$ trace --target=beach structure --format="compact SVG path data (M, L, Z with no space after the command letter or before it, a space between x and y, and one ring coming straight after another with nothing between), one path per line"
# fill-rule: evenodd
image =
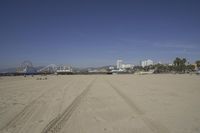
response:
M33 66L32 62L30 61L23 61L16 70L16 73L21 74L31 74L36 73L36 71L34 67Z
M67 65L61 65L57 67L56 73L59 74L63 74L61 75L68 74L72 74L73 72L73 70L71 66Z
M153 61L149 59L142 61L141 62L141 66L143 67L151 65L153 65Z
M117 60L117 69L121 69L122 67L123 60Z

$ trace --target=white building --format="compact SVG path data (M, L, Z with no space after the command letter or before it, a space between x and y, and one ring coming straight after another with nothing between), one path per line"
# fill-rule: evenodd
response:
M62 65L58 67L56 72L59 73L69 73L73 72L72 67L70 66Z
M121 69L122 67L122 62L124 61L120 60L117 60L117 69Z
M122 64L122 69L130 69L134 67L134 65L130 64Z
M114 70L115 69L112 65L111 67L110 65L109 70Z
M143 67L151 65L153 65L153 61L149 59L147 60L141 61L141 66Z
M131 64L123 64L123 61L121 60L117 60L117 68L118 70L123 69L121 70L128 69L130 68L131 69L135 66Z

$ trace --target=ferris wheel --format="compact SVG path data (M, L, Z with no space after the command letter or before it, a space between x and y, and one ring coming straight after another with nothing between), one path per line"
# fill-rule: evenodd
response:
M35 72L35 70L31 61L27 60L25 61L23 61L19 66L16 71L19 73L31 73Z

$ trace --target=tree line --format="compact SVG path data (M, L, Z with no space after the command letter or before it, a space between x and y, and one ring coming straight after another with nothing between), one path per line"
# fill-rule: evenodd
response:
M200 69L200 60L198 60L194 63L196 64L190 64L187 60L186 58L180 58L178 57L174 59L173 64L169 65L170 64L156 64L143 67L139 66L136 67L136 70L148 71L153 69L154 71L154 73L189 73L194 72Z

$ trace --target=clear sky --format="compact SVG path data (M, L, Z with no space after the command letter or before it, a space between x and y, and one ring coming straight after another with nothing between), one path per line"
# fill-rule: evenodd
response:
M149 59L166 62L172 61L176 56L185 57L192 62L200 58L200 0L146 0L92 0L88 1L82 0L79 1L73 0L43 0L0 0L0 68L3 68L16 66L25 60L31 60L35 66L42 65L47 65L52 63L57 64L70 64L77 67L100 66L114 64L117 59L123 59L124 62L138 64L140 60Z

